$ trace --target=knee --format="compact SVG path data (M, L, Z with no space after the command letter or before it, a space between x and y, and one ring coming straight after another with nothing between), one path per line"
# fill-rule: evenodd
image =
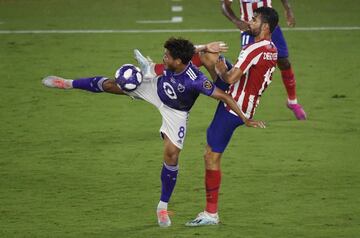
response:
M277 62L278 64L279 69L282 70L286 70L291 68L291 64L288 58L279 58Z
M116 83L115 84L115 80L112 80L108 79L104 81L102 85L102 87L104 91L108 91L111 90Z
M218 168L220 164L220 154L212 152L211 149L206 149L205 153L204 154L204 159L205 165L207 169L211 169Z
M166 154L164 158L165 163L170 166L176 166L178 163L178 154L174 153L170 153L172 154Z

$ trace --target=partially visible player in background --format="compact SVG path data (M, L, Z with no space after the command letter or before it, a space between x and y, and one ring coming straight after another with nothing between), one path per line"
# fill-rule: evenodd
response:
M244 121L247 126L254 127L264 127L263 121L257 122L246 118L241 111L232 97L218 88L202 73L190 62L192 56L194 55L195 49L193 45L190 41L179 38L171 38L164 43L165 50L163 60L166 69L161 77L154 77L150 80L144 80L134 91L128 92L121 89L115 80L109 79L101 76L71 80L64 79L56 76L49 76L43 79L43 84L48 87L64 89L79 89L97 93L104 92L123 95L127 95L131 97L144 100L152 104L158 109L162 116L162 124L160 131L164 143L163 166L161 172L161 178L162 186L160 200L157 207L158 224L162 227L167 227L171 225L171 221L168 214L168 204L177 180L178 170L178 161L180 152L183 147L184 142L187 131L187 123L190 111L200 93L208 96L214 99L223 101Z
M287 107L292 110L295 116L299 120L306 120L306 114L302 107L298 102L296 92L296 82L295 77L289 58L288 48L284 37L280 27L277 26L272 35L272 39L278 50L278 59L277 64L281 72L282 80L287 92L288 97L287 102ZM248 30L248 21L250 21L253 15L254 10L263 6L268 7L272 7L271 0L239 0L241 19L237 17L232 8L232 4L233 0L221 0L221 8L223 13L230 21L234 23L236 27L242 31L241 42L243 48L254 41L254 38L245 31ZM295 27L295 20L293 12L288 0L281 0L282 4L284 8L288 27Z

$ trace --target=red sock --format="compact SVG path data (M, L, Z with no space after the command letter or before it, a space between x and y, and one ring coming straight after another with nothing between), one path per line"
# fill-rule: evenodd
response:
M218 196L221 180L221 171L219 170L206 170L205 178L206 194L206 208L205 210L210 213L216 213L218 209Z
M288 95L288 99L293 100L297 99L296 98L296 82L294 74L292 68L289 68L289 69L281 71L282 79Z
M154 69L155 72L157 76L162 75L165 68L164 64L155 64Z
M202 66L202 64L199 53L195 53L197 54L194 54L191 60L194 65L198 67Z

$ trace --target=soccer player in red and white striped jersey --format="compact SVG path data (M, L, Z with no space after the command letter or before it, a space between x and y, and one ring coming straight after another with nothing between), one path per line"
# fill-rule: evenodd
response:
M228 79L228 82L233 84L229 87L229 92L235 100L242 111L248 119L252 118L254 114L256 106L259 104L259 100L262 94L271 82L272 73L274 72L277 59L277 50L274 44L267 39L262 39L260 41L250 45L241 51L238 60L234 66L235 69L240 69L236 72L243 72L240 80L233 82L236 78ZM226 105L227 110L234 114L234 112Z
M282 79L288 95L287 104L288 108L291 109L298 120L306 120L306 114L302 107L298 102L296 92L296 82L294 73L289 60L289 56L287 44L280 27L278 25L272 34L272 40L277 48L278 50L278 58L277 63L281 73ZM231 8L233 0L221 0L221 6L223 14L239 28L242 32L241 43L243 47L253 42L254 38L245 32L248 28L248 21L252 18L254 10L260 7L272 7L272 3L271 0L239 0L241 18L238 18ZM295 20L294 15L288 0L281 0L284 7L288 26L293 27L295 26Z
M253 17L249 24L250 34L255 37L255 42L249 45L240 52L238 59L234 66L230 69L231 65L225 64L224 60L221 56L214 65L218 77L230 85L228 92L234 99L247 119L251 121L262 94L271 82L271 78L276 66L278 54L277 49L271 40L271 35L278 23L278 14L274 9L267 7L262 7L255 9ZM235 129L244 124L225 104L220 102L213 119L207 130L207 142L206 151L204 156L206 169L205 174L206 202L206 207L204 212L199 213L195 219L185 224L188 226L194 226L215 225L219 223L218 206L218 198L221 181L221 174L220 163L222 155L226 148L230 140ZM219 79L214 83L220 88ZM209 71L210 64L204 63Z

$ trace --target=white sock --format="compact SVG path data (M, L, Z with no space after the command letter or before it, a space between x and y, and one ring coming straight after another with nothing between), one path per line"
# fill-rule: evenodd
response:
M288 104L297 104L297 102L298 104L297 99L292 100L288 99Z
M68 86L69 84L70 88L73 88L73 81L75 80L68 79L66 80L69 82Z
M168 203L166 202L164 202L160 200L158 206L157 205L157 210L167 210L168 206Z
M217 211L216 213L212 213L205 211L204 210L205 213L209 215L209 216L214 218L218 216L218 215Z

